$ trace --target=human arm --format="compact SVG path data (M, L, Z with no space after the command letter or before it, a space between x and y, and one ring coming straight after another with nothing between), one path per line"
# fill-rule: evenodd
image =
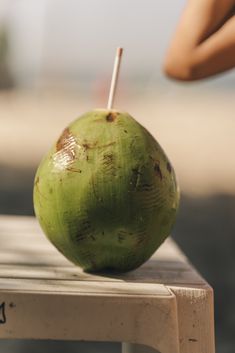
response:
M167 75L173 78L181 80L195 80L204 78L230 69L235 66L235 16L233 16L233 12L235 4L235 0L189 0L184 11L167 53L164 64L164 70Z

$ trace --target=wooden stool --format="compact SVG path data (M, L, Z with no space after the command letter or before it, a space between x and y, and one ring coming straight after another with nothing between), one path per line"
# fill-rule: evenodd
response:
M0 216L0 338L81 340L90 341L107 341L124 342L122 346L123 353L137 352L186 353L214 353L214 337L213 292L211 288L192 267L173 241L169 238L151 259L137 270L121 275L93 275L85 273L79 268L70 263L53 247L42 233L34 217Z

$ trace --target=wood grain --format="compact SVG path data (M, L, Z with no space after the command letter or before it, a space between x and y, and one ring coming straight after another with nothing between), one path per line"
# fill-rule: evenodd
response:
M75 266L62 256L47 239L42 232L36 220L32 217L0 216L0 338L68 339L107 341L118 341L127 342L123 346L123 351L142 352L140 344L145 345L162 353L214 353L214 336L213 291L204 279L193 268L172 239L168 239L152 257L149 261L136 270L125 274L91 274L83 272L80 268Z

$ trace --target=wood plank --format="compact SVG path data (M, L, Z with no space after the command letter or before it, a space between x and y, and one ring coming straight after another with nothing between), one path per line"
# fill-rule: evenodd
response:
M104 295L66 294L60 295L49 293L37 294L28 292L22 293L9 292L1 294L1 299L5 304L5 323L0 326L0 338L19 338L81 340L128 342L141 343L155 347L161 352L168 353L179 353L178 347L177 324L177 308L174 295L162 296L137 296L127 295L123 296L115 295Z
M18 292L22 293L29 292L37 292L44 293L42 292L63 293L71 293L84 294L88 295L91 294L95 295L106 294L116 295L149 296L167 296L171 295L169 290L163 285L159 284L146 284L144 285L136 283L121 282L117 283L113 282L102 282L94 281L90 282L84 281L80 282L74 281L50 280L21 279L16 279L2 278L0 282L0 293L12 292ZM1 299L1 293L0 296Z

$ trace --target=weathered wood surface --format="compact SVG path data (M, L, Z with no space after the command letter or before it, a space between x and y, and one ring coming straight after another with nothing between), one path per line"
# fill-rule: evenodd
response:
M65 259L49 242L42 233L36 220L32 217L0 216L0 306L0 338L40 338L120 341L145 344L154 348L163 353L214 353L213 300L213 291L201 276L194 270L180 250L172 240L168 239L151 259L137 270L121 275L97 275L85 273Z

